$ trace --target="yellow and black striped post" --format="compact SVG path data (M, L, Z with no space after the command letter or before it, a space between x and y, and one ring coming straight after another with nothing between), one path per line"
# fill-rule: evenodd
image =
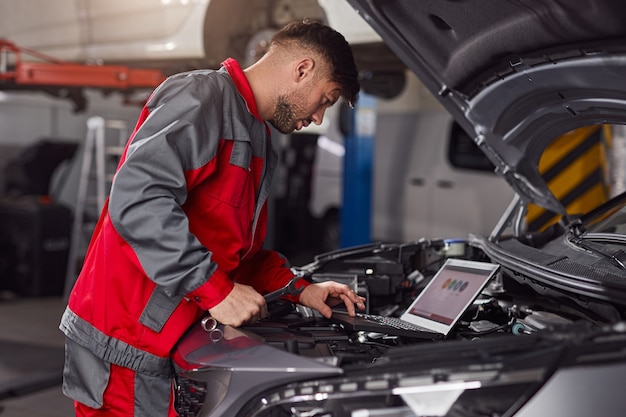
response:
M610 126L601 126L597 125L576 129L557 138L544 152L539 163L539 171L554 195L561 201L569 215L584 214L609 199L609 179L607 153L611 143L611 131ZM535 205L529 205L526 219L529 231L540 231L559 221L561 216Z

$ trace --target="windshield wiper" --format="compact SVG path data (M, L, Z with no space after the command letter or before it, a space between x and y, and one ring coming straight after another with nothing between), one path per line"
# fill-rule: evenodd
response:
M605 233L588 233L581 219L576 219L568 225L569 231L567 238L569 242L579 247L598 255L609 259L611 263L622 269L626 269L626 252L620 250L614 253L608 253L592 244L585 242L585 240L594 240L610 241L622 243L626 242L626 239L620 235L613 235Z
M626 235L617 234L611 233L596 233L588 232L578 237L586 240L590 240L598 242L607 243L626 244Z
M581 236L577 236L573 233L568 234L568 241L579 247L584 249L597 255L599 255L608 259L615 265L622 269L626 269L626 254L624 251L620 250L615 253L608 253L601 249L595 247L591 243L585 242L585 238Z

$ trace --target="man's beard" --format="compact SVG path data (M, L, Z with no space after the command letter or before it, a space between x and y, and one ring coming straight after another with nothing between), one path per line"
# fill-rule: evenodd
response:
M278 96L277 102L273 116L269 121L278 131L284 134L290 134L296 129L297 119L296 112L301 113L299 106L295 104L296 94L294 93L289 96L285 95Z

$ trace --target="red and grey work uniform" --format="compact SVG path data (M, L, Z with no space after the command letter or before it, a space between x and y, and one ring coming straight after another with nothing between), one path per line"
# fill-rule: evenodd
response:
M91 408L109 407L125 390L116 384L117 379L132 387L134 416L173 415L171 407L172 348L184 332L208 310L223 300L233 288L234 282L251 285L261 293L278 289L294 277L284 259L274 252L261 248L266 234L268 192L277 161L277 151L272 148L268 126L260 118L250 86L236 60L227 59L220 70L198 70L172 76L156 89L144 108L118 167L108 202L95 229L82 270L72 291L59 328L67 335L64 391L66 395ZM120 377L119 369L131 374L134 381Z

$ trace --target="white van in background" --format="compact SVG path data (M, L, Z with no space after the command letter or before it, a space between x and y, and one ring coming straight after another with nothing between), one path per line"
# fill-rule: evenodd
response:
M400 95L390 99L378 98L376 109L376 124L372 180L371 235L372 241L410 241L422 238L466 238L469 232L488 236L513 197L513 191L503 179L494 173L492 164L466 133L458 126L411 72L407 72L405 85ZM323 251L335 249L339 246L339 227L342 191L344 147L339 104L327 117L330 123L317 141L309 206L311 215L318 221Z

